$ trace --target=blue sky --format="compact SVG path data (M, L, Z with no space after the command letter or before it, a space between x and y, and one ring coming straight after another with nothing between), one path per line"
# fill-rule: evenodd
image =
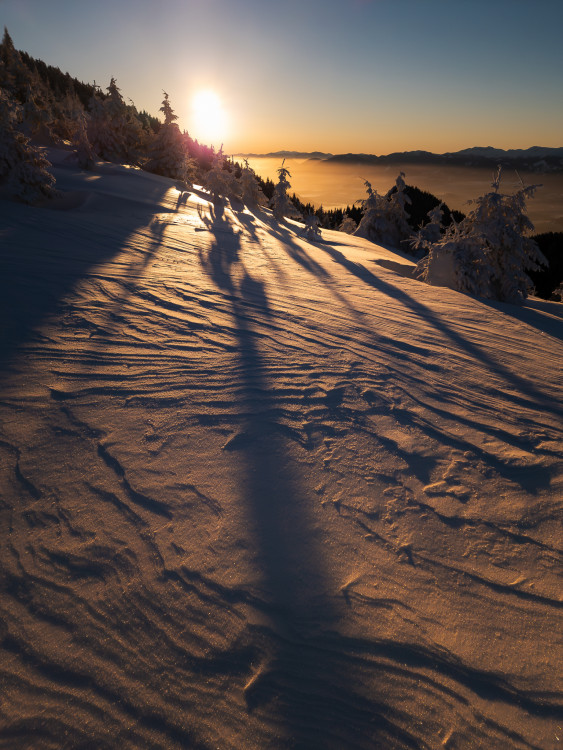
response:
M210 141L192 112L192 96L203 88L214 91L222 103L226 121L219 136L228 152L288 149L384 153L421 148L440 152L478 145L523 149L533 145L563 146L563 0L345 0L88 0L0 0L0 22L7 27L17 47L84 80L106 86L114 75L125 97L133 100L137 107L157 114L165 88L182 126L205 143Z

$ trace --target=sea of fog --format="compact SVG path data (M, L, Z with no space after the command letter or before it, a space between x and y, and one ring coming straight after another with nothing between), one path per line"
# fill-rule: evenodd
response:
M384 193L392 186L400 169L405 173L407 183L428 191L440 198L451 208L467 213L469 209L467 201L478 197L490 189L493 171L487 168L478 168L412 164L379 166L334 164L316 160L286 159L285 165L291 173L291 188L304 203L311 202L317 207L322 206L326 209L344 207L351 204L365 196L364 180L369 180L378 192ZM563 231L563 174L538 174L520 173L525 185L542 183L542 187L528 205L528 214L535 226L536 232ZM251 166L262 178L277 181L277 170L281 165L281 159L263 158L248 159ZM506 170L503 177L502 192L511 193L519 186L518 178L515 172Z

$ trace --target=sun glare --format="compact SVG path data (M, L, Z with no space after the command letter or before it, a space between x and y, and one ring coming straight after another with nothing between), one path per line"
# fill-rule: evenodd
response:
M227 117L219 97L214 91L208 89L206 90L201 90L195 94L192 100L192 125L193 135L199 140L207 145L212 145L219 146L223 141L226 135L227 125Z

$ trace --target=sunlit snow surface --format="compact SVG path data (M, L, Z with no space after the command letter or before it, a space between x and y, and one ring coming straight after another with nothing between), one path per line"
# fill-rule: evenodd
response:
M58 210L0 201L2 361L0 404L1 499L0 748L497 748L558 748L563 744L562 419L562 305L532 300L524 307L485 302L405 278L406 258L342 233L324 231L320 244L299 237L299 228L227 203L212 205L200 189L181 194L171 181L122 167L101 163L93 174L82 173L58 153L55 175L66 196Z

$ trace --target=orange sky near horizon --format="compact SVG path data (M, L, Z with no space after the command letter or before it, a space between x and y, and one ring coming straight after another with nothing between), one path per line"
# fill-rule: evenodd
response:
M202 142L219 147L223 142L226 153L262 153L281 150L384 153L421 149L440 153L476 146L525 149L534 145L563 147L563 46L559 41L563 23L563 3L559 0L466 0L393 0L279 0L275 3L258 0L169 0L157 6L152 0L99 0L96 4L59 0L3 0L0 6L0 22L8 28L16 47L86 82L96 82L104 89L114 75L125 98L133 101L137 108L157 115L166 89L181 126ZM193 108L193 98L201 91L213 91L219 105L216 119Z

